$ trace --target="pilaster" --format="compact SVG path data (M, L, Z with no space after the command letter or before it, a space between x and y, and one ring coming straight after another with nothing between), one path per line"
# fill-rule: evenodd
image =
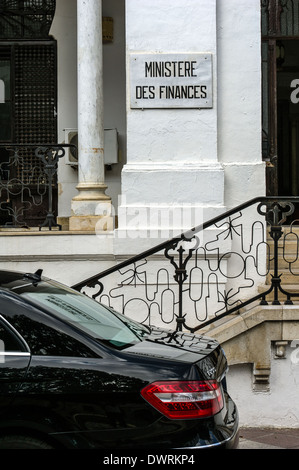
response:
M224 172L217 155L217 55L216 32L216 1L190 0L175 3L170 0L148 2L144 0L126 0L127 85L127 161L122 172L122 191L123 201L119 209L119 231L132 230L137 234L144 226L133 226L132 215L142 211L154 214L158 206L169 207L171 211L179 211L183 214L186 207L204 215L205 220L224 210ZM169 228L165 217L164 224L157 226L157 217L153 216L152 221L146 220L148 229L151 225L165 233ZM188 228L201 223L202 219L193 221ZM126 249L123 243L115 249L119 252ZM176 227L178 234L186 228L181 225ZM144 248L148 241L142 240ZM126 225L130 220L130 227Z

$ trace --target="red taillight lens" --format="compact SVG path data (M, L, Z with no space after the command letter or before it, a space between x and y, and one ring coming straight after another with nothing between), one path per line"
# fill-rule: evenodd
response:
M174 419L189 419L209 417L214 415L220 411L223 407L223 397L220 384L217 381L211 380L209 381L161 381L153 383L141 390L141 394L145 400L162 413L169 418Z

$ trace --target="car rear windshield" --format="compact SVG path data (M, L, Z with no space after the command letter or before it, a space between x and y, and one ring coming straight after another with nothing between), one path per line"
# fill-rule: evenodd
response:
M87 296L52 281L42 282L37 284L17 289L17 293L35 305L40 307L64 321L87 333L96 339L116 349L123 349L142 340L149 332L148 328L103 305Z

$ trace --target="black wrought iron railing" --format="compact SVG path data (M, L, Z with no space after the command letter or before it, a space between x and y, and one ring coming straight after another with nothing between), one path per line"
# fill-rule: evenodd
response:
M238 312L248 305L285 302L290 304L299 297L299 258L299 234L296 216L299 197L260 197L251 200L217 217L114 266L73 286L77 290L82 292L140 322L150 324L164 324L173 329L195 331L225 316ZM292 275L294 279L291 287L289 280L286 288L283 283L284 277Z
M73 147L76 152L76 146L69 144L25 144L8 143L4 144L0 144L0 226L5 227L33 227L38 226L40 230L44 227L50 230L54 227L62 228L57 222L57 213L56 209L57 201L57 178L58 162L65 154L67 147Z

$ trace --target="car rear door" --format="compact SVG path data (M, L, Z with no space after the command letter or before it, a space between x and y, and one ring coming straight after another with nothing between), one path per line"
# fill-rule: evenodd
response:
M8 323L4 318L0 316L0 412L10 403L21 384L29 365L31 355L28 347L21 337L18 334Z

